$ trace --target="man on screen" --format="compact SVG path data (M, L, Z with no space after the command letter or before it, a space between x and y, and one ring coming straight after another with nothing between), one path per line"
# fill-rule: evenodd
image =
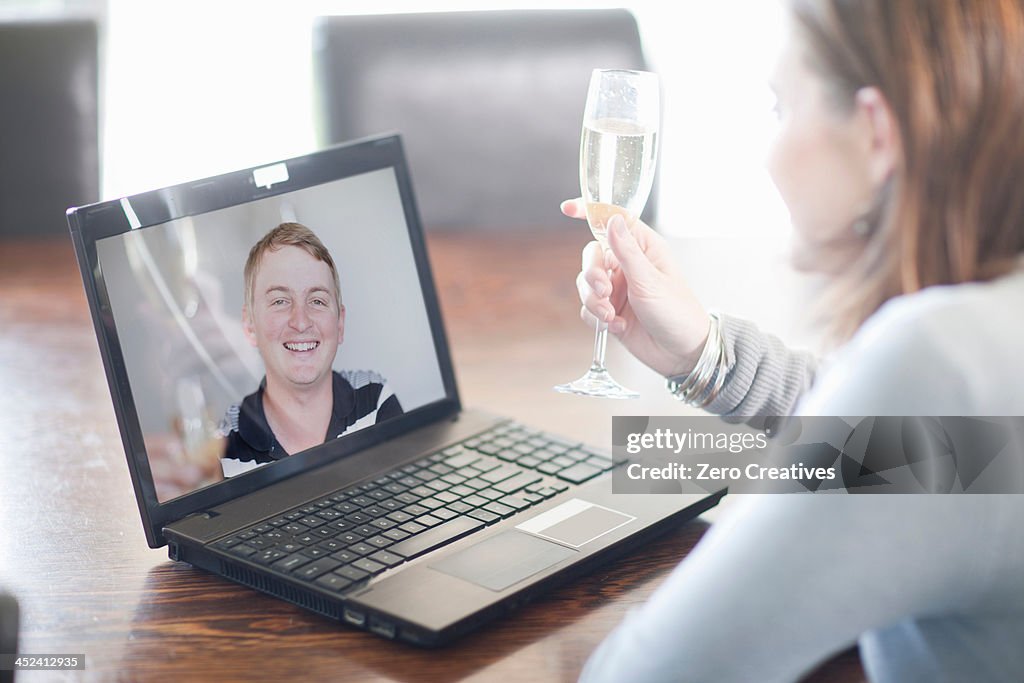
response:
M271 230L250 251L244 271L246 297L241 318L245 335L262 356L266 375L258 390L228 410L222 428L228 439L222 463L225 476L232 476L248 469L319 445L330 439L403 413L399 402L380 375L371 371L335 371L331 368L344 335L345 313L336 266L328 250L313 232L299 223L284 223Z

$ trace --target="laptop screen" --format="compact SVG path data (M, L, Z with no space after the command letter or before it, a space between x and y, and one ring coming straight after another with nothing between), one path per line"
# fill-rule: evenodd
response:
M446 398L445 347L437 341L423 287L421 237L409 227L396 167L387 166L149 225L139 225L131 201L121 201L131 229L95 240L95 269L111 318L105 321L119 356L118 370L128 382L121 395L130 394L158 504L306 453L337 453L336 445L364 430L393 421Z

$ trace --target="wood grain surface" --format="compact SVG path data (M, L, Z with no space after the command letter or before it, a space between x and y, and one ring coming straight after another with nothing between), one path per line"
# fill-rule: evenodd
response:
M74 255L68 240L0 242L0 584L17 596L22 606L22 653L85 653L85 671L18 674L18 680L147 680L530 681L568 681L576 679L586 657L631 607L641 604L699 539L708 524L699 519L677 528L646 548L555 591L445 649L427 652L352 630L294 606L167 559L165 551L147 548ZM645 396L628 404L557 395L550 386L582 374L589 361L593 333L580 323L573 281L585 236L561 233L508 236L434 235L428 245L464 405L516 416L526 423L601 445L610 441L612 414L664 414L679 408L665 393L660 380L613 346L608 359L614 373ZM836 657L808 678L815 681L862 681L863 676L855 650Z

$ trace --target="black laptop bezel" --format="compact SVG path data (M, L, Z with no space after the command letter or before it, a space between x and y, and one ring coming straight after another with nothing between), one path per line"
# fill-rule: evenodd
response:
M96 249L96 241L129 232L133 229L120 199L71 208L67 216L125 451L148 543L154 548L168 544L162 530L167 524L367 448L404 433L458 414L461 408L450 354L400 136L393 134L341 144L309 154L127 197L140 229L291 192L391 167L395 174L446 397L389 420L274 463L162 503L158 501L128 375ZM274 183L270 188L256 186L252 171L278 164L286 164L289 180Z

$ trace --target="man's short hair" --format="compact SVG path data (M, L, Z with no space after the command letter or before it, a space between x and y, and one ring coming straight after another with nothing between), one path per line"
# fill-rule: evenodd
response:
M285 222L272 229L251 248L244 269L246 305L251 312L254 301L255 276L264 254L270 251L276 251L285 246L294 246L302 249L315 258L326 263L331 273L335 286L336 301L340 308L341 300L340 279L334 262L328 250L312 230L299 223Z

